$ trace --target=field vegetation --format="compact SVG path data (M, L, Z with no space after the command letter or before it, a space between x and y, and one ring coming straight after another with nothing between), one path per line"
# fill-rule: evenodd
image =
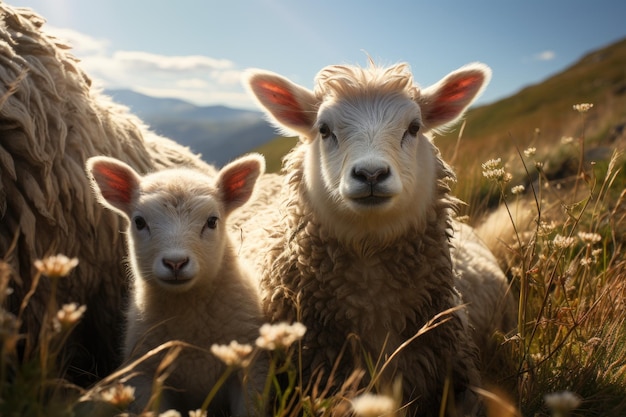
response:
M471 110L460 128L435 138L445 159L454 166L458 176L453 193L467 203L458 215L481 230L510 277L511 289L518 297L518 327L507 334L495 334L500 349L485 364L485 386L476 391L485 398L489 416L626 416L626 261L623 254L626 241L626 170L623 152L626 146L626 40L587 55L567 70L502 101ZM67 384L59 370L58 350L81 317L85 307L74 304L60 306L50 299L44 324L36 346L21 346L20 314L28 307L28 295L17 315L0 309L0 416L111 416L124 413L134 392L124 385L124 377L133 372L132 364L88 390ZM334 395L314 382L298 384L300 327L278 326L266 328L255 345L248 349L206 346L207 354L222 355L232 372L269 351L273 361L264 394L255 405L268 407L272 416L404 415L397 400L398 386L378 387L375 376L385 365L374 358L369 372L373 382L364 388L357 388L364 373L357 373ZM42 260L32 290L42 280L71 279L76 260L60 257ZM295 138L279 138L258 150L267 156L269 170L278 171L281 158L295 142ZM183 343L171 342L161 347L169 352L154 383L155 407L169 367L174 365ZM0 263L0 301L11 289L13 274L4 263ZM159 415L149 407L144 415ZM214 392L207 386L207 403ZM189 415L200 416L203 410L193 410ZM429 324L435 326L445 313ZM181 415L171 411L161 415ZM267 403L270 392L275 400Z

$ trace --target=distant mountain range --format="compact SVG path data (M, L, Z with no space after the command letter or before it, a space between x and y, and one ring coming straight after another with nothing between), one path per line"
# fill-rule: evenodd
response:
M155 98L129 90L120 89L104 91L117 102L127 106L153 130L159 134L170 138L188 147L193 151L201 154L205 161L221 166L240 155L250 151L276 137L275 131L264 118L261 112L230 108L223 106L198 106L182 100L169 98Z

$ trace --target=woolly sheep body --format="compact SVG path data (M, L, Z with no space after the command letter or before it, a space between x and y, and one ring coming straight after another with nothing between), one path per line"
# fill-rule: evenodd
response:
M96 202L84 172L85 161L91 156L106 155L121 159L141 173L168 166L191 166L209 173L216 171L186 148L151 132L125 108L114 103L91 86L91 82L63 42L45 33L43 19L28 9L14 8L2 2L0 6L0 79L3 85L0 95L0 251L13 270L12 294L8 297L7 309L15 313L31 285L35 260L59 253L79 259L79 264L69 277L58 282L58 304L73 302L87 305L87 310L81 322L71 335L61 359L68 365L71 380L84 386L115 369L121 359L120 338L127 283L127 268L122 261L127 254L120 232L123 226L115 215ZM49 280L40 279L39 286L23 316L23 329L35 343L50 294Z
M213 344L227 344L234 341L244 344L253 343L263 320L258 286L238 257L227 230L227 219L231 212L246 202L252 193L256 179L264 169L263 159L257 155L249 155L228 164L213 179L192 170L175 169L165 170L141 177L127 165L111 158L97 157L88 160L88 169L100 200L105 206L124 216L130 225L127 236L133 273L133 297L130 306L124 352L126 360L131 362L170 340L178 340L194 345L196 349L185 349L180 353L166 382L174 391L165 390L160 403L161 412L173 408L183 412L200 408L209 391L226 370L226 365L206 350ZM213 415L249 415L246 407L255 405L244 396L241 375L234 374L209 409ZM136 388L136 400L132 408L139 413L147 405L162 355L156 355L132 369L140 375L129 380L129 384ZM264 378L261 361L252 370L249 384L252 393L262 391Z
M340 386L355 368L366 369L362 351L374 361L386 358L438 314L453 308L457 310L405 348L397 355L381 377L383 383L391 384L397 375L403 376L404 399L410 415L438 415L443 389L450 375L459 413L473 414L480 405L469 387L481 385L475 339L482 342L501 324L506 331L513 324L509 315L490 329L479 320L501 312L499 301L506 298L506 280L475 235L463 234L470 245L461 245L461 234L455 235L457 260L450 258L450 238L455 228L465 230L465 226L453 225L451 218L456 202L450 195L447 182L455 177L426 133L456 120L481 90L489 77L489 68L476 63L453 72L436 85L423 90L415 86L406 64L388 68L332 66L319 72L313 92L278 75L258 70L250 72L246 83L274 123L285 133L300 135L300 141L283 162L284 182L280 206L275 198L265 198L266 209L240 213L235 223L243 230L242 250L261 268L264 308L272 320L301 320L307 327L303 355L304 379L321 370L327 379L335 362L340 361L334 379ZM457 288L470 292L469 323L465 310L460 310L461 298ZM482 298L480 285L494 289ZM489 335L473 335L470 325ZM487 265L465 265L474 259ZM261 238L261 230L269 230L269 237ZM481 260L470 254L477 249Z

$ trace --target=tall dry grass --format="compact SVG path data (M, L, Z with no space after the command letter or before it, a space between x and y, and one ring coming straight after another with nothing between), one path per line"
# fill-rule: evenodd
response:
M500 346L485 374L487 385L475 391L484 398L489 416L626 416L626 284L623 252L626 229L626 184L622 155L615 152L608 161L592 163L585 160L585 118L589 112L581 112L580 136L555 154L577 158L573 177L548 179L545 169L555 150L528 149L517 151L517 166L495 160L478 168L488 177L475 186L473 206L484 208L479 199L490 198L500 202L508 226L499 228L499 246L497 250L511 279L512 288L519 295L518 314L520 324L507 335L494 335ZM125 413L134 392L123 384L135 365L129 364L88 391L64 383L58 353L60 348L81 317L84 307L75 305L58 306L52 296L37 345L26 345L19 319L30 303L27 295L17 315L0 309L0 416L112 416ZM228 373L246 369L252 361L268 357L271 365L265 388L254 402L259 415L284 416L362 416L403 415L399 385L381 386L376 382L386 363L373 357L369 369L358 370L346 381L336 381L335 388L321 385L318 380L301 381L302 370L299 359L301 330L294 334L271 327L271 336L260 334L256 346L229 354L229 347L192 347L174 340L158 348L167 353L154 380L154 396L143 415L157 415L159 394L166 384L168 373L183 349L202 349L223 358L228 365ZM41 261L30 293L36 291L39 280L51 280L70 279L73 260L61 257ZM0 302L4 300L15 280L7 264L0 262ZM201 416L217 387L207 387L207 399L200 410L191 410L189 415ZM444 320L447 312L441 312L422 332ZM437 412L443 415L446 410L445 402ZM170 412L161 415L172 416L181 414ZM485 197L484 188L493 194Z

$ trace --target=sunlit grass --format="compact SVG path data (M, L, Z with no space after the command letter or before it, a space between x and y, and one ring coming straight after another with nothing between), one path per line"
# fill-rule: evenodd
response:
M485 399L490 416L619 416L626 415L626 344L626 262L622 255L626 233L626 177L622 155L616 152L609 159L596 162L586 160L586 119L595 109L588 109L577 117L576 136L571 140L556 140L558 146L544 149L539 142L506 155L493 154L473 162L480 178L464 183L470 219L478 220L497 202L506 212L508 226L499 230L501 260L511 280L513 290L519 297L518 311L519 325L508 334L493 336L501 343L492 366L487 367L486 386L475 390ZM57 257L40 263L31 289L16 315L0 309L0 416L113 416L125 412L134 392L124 384L136 364L131 363L87 391L64 382L57 355L81 317L84 307L74 304L56 305L53 297L47 306L41 332L35 345L26 345L20 354L17 348L21 341L31 340L20 333L20 321L40 280L51 280L54 295L55 282L70 273L76 261ZM160 391L167 385L168 372L183 349L200 348L223 359L230 372L247 369L252 361L268 358L270 369L263 392L254 400L259 415L282 416L334 416L355 414L360 416L405 415L399 396L399 385L381 386L375 383L386 362L372 359L369 369L356 370L348 380L322 386L318 379L302 382L299 342L303 329L297 330L297 337L282 344L272 344L274 328L270 326L250 350L239 345L192 347L176 341L167 342L149 355L166 352L153 383L153 397L144 415L157 415ZM0 302L10 293L10 270L7 264L0 263ZM188 415L203 415L219 383L214 387L207 387L206 403ZM180 414L169 412L161 415L173 417Z

